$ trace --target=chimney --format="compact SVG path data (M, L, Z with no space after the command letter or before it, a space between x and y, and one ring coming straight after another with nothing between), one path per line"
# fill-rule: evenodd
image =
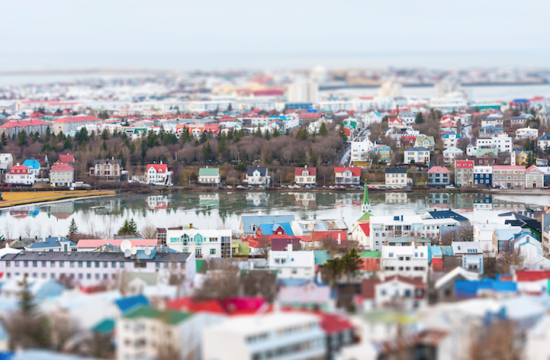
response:
M189 225L189 229L193 229L193 225L191 222Z
M288 244L287 246L287 250L288 252L292 252L293 250L293 244Z

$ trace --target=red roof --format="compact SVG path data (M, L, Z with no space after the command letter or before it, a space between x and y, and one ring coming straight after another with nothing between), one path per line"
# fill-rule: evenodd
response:
M416 288L422 289L426 289L426 284L419 278L412 278L406 277L400 275L396 275L388 277L383 281L379 280L378 278L364 279L361 284L361 296L365 299L375 299L375 287L377 284L389 282L395 280L412 285Z
M349 169L352 173L353 176L360 176L361 174L361 168L359 167L335 167L334 170L335 173L342 173L346 170Z
M74 116L72 117L66 117L55 120L55 123L61 123L80 122L90 122L101 121L103 120L94 116Z
M157 246L157 239L83 239L78 241L77 248L94 248L108 244L111 244L115 246L120 247L121 243L126 240L130 241L133 246Z
M22 127L35 126L44 125L48 125L50 124L39 119L31 119L29 120L12 120L0 126L0 128L9 128Z
M321 320L320 323L321 328L328 334L340 333L346 331L353 329L353 324L345 317L340 315L321 312L314 313L319 316Z
M517 282L518 281L525 281L523 282L530 281L537 281L541 280L550 279L550 271L538 270L525 270L521 271L516 271Z
M75 158L74 155L67 154L65 155L61 154L63 155L59 155L59 162L64 163L70 163L74 162Z
M433 166L428 172L428 174L432 174L437 173L447 174L451 172L445 167L439 166Z
M147 167L146 171L150 171L149 170L151 167L155 169L157 173L158 172L161 173L165 173L168 171L167 164L148 164Z
M74 169L70 166L64 163L59 163L55 165L50 169L50 172L61 171L74 171Z
M347 231L343 230L340 231L336 230L328 230L326 231L313 231L311 232L311 236L313 241L321 241L328 238L329 240L337 241L339 237L341 242L342 241L347 241L348 239L347 235Z
M457 160L455 163L455 168L474 168L474 161Z
M28 167L23 165L18 165L11 167L9 171L10 173L14 173L18 170L22 172L22 173L26 173L28 171Z
M231 298L220 300L208 300L204 301L196 300L190 297L184 297L169 301L165 304L168 309L192 312L205 312L230 315L240 315L253 314L259 311L266 304L265 299L257 297L249 297Z
M309 173L309 176L316 176L316 167L296 167L295 170L295 176L301 176L303 171L307 169Z
M505 165L493 165L493 170L525 170L525 166L519 166Z
M368 222L363 222L359 223L359 226L363 232L366 236L370 236L370 223Z

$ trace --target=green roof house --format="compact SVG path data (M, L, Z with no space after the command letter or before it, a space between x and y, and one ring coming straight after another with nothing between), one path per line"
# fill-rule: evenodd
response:
M198 179L199 183L204 184L217 184L221 183L221 178L220 173L218 168L211 168L205 167L207 168L200 168L199 171L199 175Z

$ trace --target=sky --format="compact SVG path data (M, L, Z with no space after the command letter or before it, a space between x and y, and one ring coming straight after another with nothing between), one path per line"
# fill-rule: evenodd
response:
M550 1L470 0L453 1L445 0L275 0L181 0L177 1L163 0L1 0L3 13L0 30L0 70L57 69L91 67L169 68L173 69L251 67L298 67L321 63L330 67L362 66L420 66L437 67L486 66L543 66L550 63L550 48L548 44Z

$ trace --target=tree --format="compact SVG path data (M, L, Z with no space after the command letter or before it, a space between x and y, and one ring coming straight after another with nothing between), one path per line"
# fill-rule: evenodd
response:
M353 248L341 258L342 264L342 268L347 275L349 281L351 277L355 275L359 269L362 261L359 254L355 248Z
M70 136L67 136L63 144L64 149L72 149L74 146L72 139Z
M323 136L327 136L328 135L328 131L326 127L326 124L323 122L320 127L319 134L319 135Z
M78 227L77 226L74 218L72 218L69 228L67 238L72 241L75 242L77 242Z
M121 236L126 235L133 235L137 236L139 235L139 231L137 230L137 226L133 219L133 218L129 221L126 219L123 224L121 228L118 231L117 235Z
M25 130L19 132L18 136L17 134L18 146L21 146L19 147L28 146L29 144L27 134Z
M7 144L7 139L8 141L6 134L4 133L2 133L1 138L1 144L4 146L8 145Z
M415 118L415 124L421 124L425 122L425 120L423 116L422 112L419 111L416 115Z
M240 270L236 262L232 259L223 258L221 259L207 259L204 264L207 274L200 288L196 289L193 295L193 297L199 300L221 299L240 296L240 280L239 276Z
M311 165L312 166L316 166L318 160L318 156L317 155L313 149L314 148L310 148L309 153L309 162Z

